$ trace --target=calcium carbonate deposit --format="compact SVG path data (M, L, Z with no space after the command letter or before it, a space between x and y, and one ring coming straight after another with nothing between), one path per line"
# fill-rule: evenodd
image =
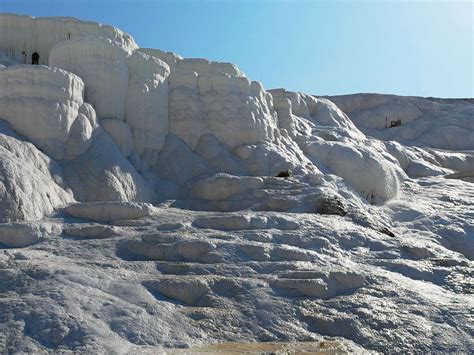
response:
M305 349L312 351L472 352L474 348L472 315L474 311L474 99L444 99L368 94L322 97L279 89L269 90L247 77L236 65L180 56L156 49L139 48L129 34L111 26L65 18L38 18L0 13L0 352L154 353L166 350L177 352ZM269 345L248 346L258 341Z

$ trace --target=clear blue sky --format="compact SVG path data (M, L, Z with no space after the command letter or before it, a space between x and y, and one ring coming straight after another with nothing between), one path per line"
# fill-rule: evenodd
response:
M140 47L152 47L176 52L185 57L200 57L236 63L251 79L261 81L266 88L284 87L288 89L320 95L329 95L360 92L372 92L444 97L474 97L473 2L450 0L375 1L229 0L114 0L0 0L0 12L10 12L40 16L70 16L114 25L131 34Z

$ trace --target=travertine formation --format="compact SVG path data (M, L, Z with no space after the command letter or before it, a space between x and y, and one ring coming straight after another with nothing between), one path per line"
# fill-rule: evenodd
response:
M247 189L233 187L246 176L275 176L279 171L290 169L297 175L334 173L371 203L382 203L397 196L400 181L408 177L425 176L471 169L472 158L469 153L460 159L471 163L461 164L442 152L403 147L394 143L384 143L365 136L353 122L372 136L397 138L401 142L418 138L418 145L426 142L434 148L473 149L471 122L466 117L473 113L472 103L465 101L436 101L418 98L403 98L387 95L359 95L324 98L279 89L266 91L260 83L251 81L233 64L213 62L205 59L184 59L173 53L152 49L138 49L130 36L113 27L67 19L40 19L2 14L0 47L4 64L22 63L20 52L39 52L42 66L8 66L0 71L0 117L9 122L16 131L66 168L66 182L77 201L115 200L156 202L158 198L201 199L204 207L207 201L224 200ZM205 181L222 172L235 177L223 180L212 193L196 193ZM438 124L434 121L446 105L456 105L456 115ZM339 187L323 179L318 182L338 195ZM392 121L403 123L400 127L386 128ZM256 203L263 203L260 196L247 196ZM454 139L456 131L465 138ZM250 204L244 201L240 209Z
M131 36L114 27L109 25L105 25L94 22L81 21L77 19L69 17L35 17L12 14L0 13L0 52L12 58L19 64L31 64L32 56L33 53L38 53L39 57L39 64L48 65L49 55L53 47L57 44L66 40L92 36L110 39L133 51L137 46Z
M52 214L58 206L64 205L73 201L72 194L65 185L60 165L40 151L31 143L18 136L6 122L0 122L0 223L22 220L40 220L43 216Z
M174 53L137 46L131 36L111 26L65 18L38 18L0 13L0 245L17 248L30 246L19 253L0 248L0 292L8 295L0 298L0 352L155 352L145 346L178 347L225 340L268 341L320 339L320 335L339 336L344 349L360 351L360 346L377 351L464 351L472 349L472 333L467 324L469 280L474 252L472 219L474 155L474 100L451 100L371 94L322 97L280 89L268 90L248 77L234 64L182 57Z
M10 123L17 133L25 136L40 149L54 158L60 160L64 158L65 148L74 123L77 118L84 121L79 133L86 137L92 133L89 121L94 117L86 117L82 111L79 118L79 111L83 104L84 82L75 75L60 69L41 66L12 66L0 71L0 117Z

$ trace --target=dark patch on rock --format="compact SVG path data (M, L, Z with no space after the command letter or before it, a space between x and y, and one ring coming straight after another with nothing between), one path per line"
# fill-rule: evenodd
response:
M326 199L325 198L318 210L318 213L323 214L335 215L344 216L347 214L347 205L337 197L330 197Z
M276 177L280 177L287 178L293 176L293 174L292 170L288 169L287 170L283 170L278 173Z
M396 236L388 227L382 226L377 229L378 231L391 237L396 237Z

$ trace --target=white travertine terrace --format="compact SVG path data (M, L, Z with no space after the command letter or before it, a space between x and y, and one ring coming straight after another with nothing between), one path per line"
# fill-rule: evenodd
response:
M0 117L10 123L18 133L28 137L36 146L57 159L62 159L64 155L64 148L70 134L71 128L79 113L79 110L83 104L84 83L78 76L57 68L42 66L12 66L0 70Z
M125 118L125 105L127 94L129 79L128 65L127 60L130 53L127 48L114 41L97 37L81 37L61 42L53 47L49 55L49 62L51 66L58 67L76 74L82 78L86 85L85 100L94 106L99 118L115 118L123 121Z
M321 97L280 89L268 90L248 77L234 64L182 57L171 52L137 46L131 36L111 26L65 18L38 18L0 13L0 353L168 353L198 353L197 345L217 342L214 351L246 352L248 341L254 350L293 352L301 345L310 352L355 353L375 352L416 353L467 353L474 348L472 333L472 275L474 255L474 99L441 99L368 94ZM30 65L36 51L39 65Z
M1 52L13 58L21 64L31 64L32 54L35 52L39 54L39 64L48 65L48 59L52 48L57 44L65 40L91 36L110 39L122 45L130 50L135 50L137 46L131 36L112 26L102 24L94 22L81 21L77 19L69 17L58 17L50 18L25 16L13 14L0 13L0 52Z
M165 142L166 137L169 132L169 98L168 79L170 72L169 66L163 61L157 58L143 53L137 50L128 58L129 68L129 85L127 93L126 108L126 122L131 128L133 135L134 150L140 155L147 154L159 153Z
M370 137L391 137L403 142L416 139L433 147L470 149L474 147L473 135L464 134L473 128L466 117L472 113L472 107L461 102L442 101L381 95L360 94L327 98L279 89L266 91L261 84L247 78L236 65L197 58L183 58L174 53L150 48L138 48L131 36L113 27L66 18L49 19L0 14L0 60L6 67L0 69L0 118L9 122L16 131L66 167L65 180L77 199L86 201L107 200L152 202L157 197L191 199L196 197L216 208L242 208L251 202L270 205L263 193L251 193L241 178L247 176L275 176L280 170L291 169L297 176L335 174L371 203L383 203L398 196L401 181L409 177L445 174L455 169L470 170L473 158L468 154L448 155L438 151L425 151L378 141ZM21 50L40 54L40 62L50 66L14 65L23 61ZM441 115L447 105L456 106L456 116L437 122L433 118ZM217 201L245 195L246 201L227 207ZM385 128L388 117L402 121L401 127ZM327 188L337 195L339 186L328 184ZM196 193L200 187L208 185L207 192ZM220 174L228 174L229 178L212 179ZM462 137L454 139L458 132Z

